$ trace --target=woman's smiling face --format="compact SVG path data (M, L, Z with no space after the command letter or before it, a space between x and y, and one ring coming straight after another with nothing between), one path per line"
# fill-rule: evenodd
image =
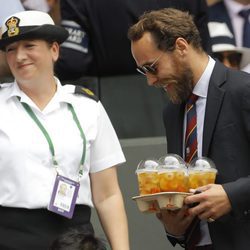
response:
M23 40L12 43L6 47L6 58L12 73L17 81L21 82L30 80L35 79L43 74L48 74L48 72L53 72L53 66L54 62L58 59L59 49L59 45L55 42L50 44L43 40Z

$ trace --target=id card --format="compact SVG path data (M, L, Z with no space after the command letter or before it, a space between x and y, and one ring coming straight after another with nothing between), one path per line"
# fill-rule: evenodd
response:
M57 175L56 178L53 189L52 194L48 208L48 210L66 217L71 219L73 215L74 210L79 189L80 185L79 183L60 175Z

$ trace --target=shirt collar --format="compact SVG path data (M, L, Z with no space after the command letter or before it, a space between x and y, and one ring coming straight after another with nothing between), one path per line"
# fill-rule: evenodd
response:
M229 16L233 17L231 16L238 16L238 14L241 10L245 9L250 8L250 4L246 5L244 5L238 2L231 0L224 0L224 3L228 11L229 15Z
M57 87L57 88L54 98L53 96L54 101L57 101L58 103L62 102L71 103L71 100L68 94L70 93L74 93L74 87L73 85L68 87L68 89L66 86L62 86L60 80L54 76ZM11 88L9 99L15 97L20 97L20 101L28 103L30 103L30 99L19 87L16 81L17 80L15 80L10 88Z
M200 97L204 97L205 98L207 97L208 87L211 75L216 61L209 56L208 55L209 59L208 63L204 71L194 88L193 91L194 94Z
M56 86L58 86L56 94L56 98L58 101L59 102L71 103L72 105L72 94L76 93L75 92L75 86L73 85L66 85L62 86L59 80L59 79L56 78L57 83L58 85Z
M21 91L16 81L16 80L12 83L10 83L11 85L10 89L11 88L10 94L8 98L10 99L10 98L18 96L18 97L22 97L23 92Z

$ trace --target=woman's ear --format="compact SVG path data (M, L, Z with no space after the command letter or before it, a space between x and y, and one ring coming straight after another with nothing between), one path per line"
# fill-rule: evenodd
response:
M57 42L53 42L51 46L51 50L52 56L53 61L56 62L58 60L59 56L59 50L60 48L58 43Z

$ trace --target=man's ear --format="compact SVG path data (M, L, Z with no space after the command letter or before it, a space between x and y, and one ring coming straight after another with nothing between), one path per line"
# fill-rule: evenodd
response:
M176 39L175 43L175 47L176 51L180 53L180 55L182 55L183 56L186 52L188 47L188 43L187 42L184 38L180 37Z

